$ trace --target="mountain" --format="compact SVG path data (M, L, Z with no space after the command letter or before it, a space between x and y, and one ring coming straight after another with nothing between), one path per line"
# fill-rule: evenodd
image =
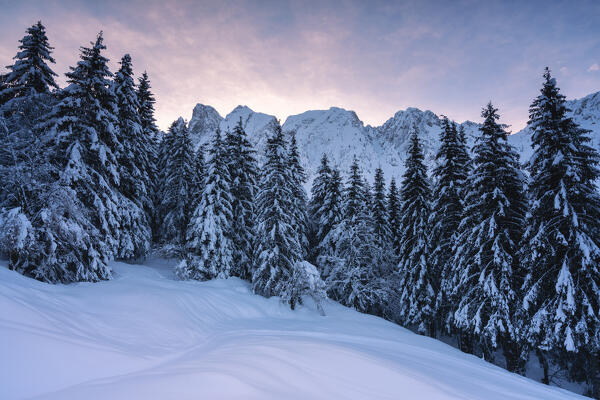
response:
M249 284L237 278L221 279L205 282L175 280L172 261L152 259L136 265L112 262L115 279L106 282L63 285L51 285L28 278L8 269L5 261L0 260L0 346L2 372L0 376L0 398L49 400L144 399L433 399L441 400L468 399L506 400L519 399L584 399L579 395L510 373L475 356L466 354L440 341L415 334L391 322L344 307L332 301L324 302L326 316L320 316L310 298L292 310L274 297L269 299L253 294Z
M438 148L442 120L440 116L428 110L424 111L414 108L399 111L382 125L375 127L364 125L355 112L332 106L329 110L315 110L288 117L282 126L284 131L295 131L303 165L307 172L308 180L306 187L309 188L323 153L327 154L332 162L345 173L356 156L368 178L372 179L375 169L381 165L388 181L392 175L400 181L404 168L404 161L411 129L417 128L423 145L426 161L431 169L435 163L434 158ZM260 159L266 140L276 120L274 116L256 112L245 106L238 106L223 119L213 107L199 104L194 108L189 125L194 142L199 146L208 142L218 125L222 131L230 130L240 119L251 141L256 148ZM585 128L592 130L593 145L600 150L600 91L578 100L569 100L568 105L576 122ZM531 155L530 130L526 128L508 137L509 141L517 148L521 155L521 161L527 161ZM478 135L479 124L468 120L460 124L465 130L468 140L471 146Z
M592 140L592 146L600 151L600 92L596 92L582 98L573 100L567 101L567 106L571 111L571 116L577 124L583 128L591 131L590 136ZM522 130L509 137L509 141L515 146L521 155L521 162L527 161L532 156L531 139L531 130L527 127Z

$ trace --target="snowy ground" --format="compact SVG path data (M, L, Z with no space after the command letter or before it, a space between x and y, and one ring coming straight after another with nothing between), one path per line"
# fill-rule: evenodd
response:
M179 399L538 399L582 398L572 393L549 387L507 372L437 341L416 335L382 319L357 313L332 302L326 304L327 317L321 317L311 305L291 311L276 300L252 295L247 284L237 279L207 282L180 282L173 279L170 261L155 260L143 266L114 263L115 280L93 284L51 285L41 283L12 272L0 260L0 399Z

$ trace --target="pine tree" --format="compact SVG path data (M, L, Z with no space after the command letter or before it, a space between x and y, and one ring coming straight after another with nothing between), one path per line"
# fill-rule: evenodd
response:
M125 195L145 210L150 210L152 206L151 195L151 183L148 168L152 151L150 138L143 131L140 113L141 109L133 80L133 73L130 54L125 54L120 62L121 67L115 75L114 89L117 100L120 137L124 149L119 155L119 162L122 167L121 190Z
M314 222L318 225L317 236L321 238L315 246L314 250L316 263L320 268L321 276L326 280L330 273L329 265L325 260L330 255L336 255L336 250L335 235L331 232L343 221L344 191L342 179L339 169L332 168L330 176L326 183L324 197L321 207L315 215L320 218Z
M252 269L253 251L254 253L256 213L255 200L257 189L258 169L254 150L246 135L241 119L231 133L227 133L226 142L226 156L232 184L231 189L231 198L233 212L231 232L233 244L233 267L232 274L246 280L250 280Z
M342 220L324 237L324 242L328 244L319 260L321 271L327 271L326 284L331 297L345 305L363 312L380 312L380 308L386 297L383 282L377 275L375 269L375 261L377 257L378 249L375 242L369 206L366 196L365 182L360 171L356 158L351 167L350 173L344 194L343 213Z
M160 203L160 198L161 186L159 161L162 138L158 129L154 115L154 105L156 101L152 92L148 75L145 70L138 82L136 93L138 108L142 133L142 138L147 154L142 160L145 164L140 166L149 180L149 193L152 204L152 210L146 210L149 215L154 240L158 239L160 223L161 220L157 213Z
M194 167L197 160L185 121L181 118L173 122L168 133L162 142L163 168L161 177L163 188L160 193L161 202L159 212L162 221L159 240L165 253L176 255L182 251L186 236L188 224L193 211L192 206L194 202L190 195L194 192Z
M499 348L504 350L507 361L507 368L512 371L519 371L519 358L517 330L514 317L518 311L518 290L521 284L522 274L518 252L522 236L527 203L524 193L524 183L516 151L507 143L507 133L497 121L500 116L490 102L483 110L484 123L480 129L481 134L474 148L474 169L469 178L468 192L465 201L464 218L459 227L459 234L455 241L454 275L452 279L454 290L452 296L455 300L456 308L452 322L460 331L476 338L486 359L490 359L493 351Z
M47 63L54 63L44 26L39 22L27 30L27 34L20 42L19 51L15 57L15 63L7 68L11 71L7 74L0 74L0 117L3 125L2 146L0 153L0 206L5 208L18 207L30 217L36 212L30 205L38 200L39 186L42 177L39 171L48 170L42 166L47 163L41 144L40 133L34 130L40 119L51 110L55 103L51 90L57 88L54 78L55 74Z
M231 180L224 155L225 147L221 139L221 132L217 129L210 151L210 156L206 178L200 201L193 213L187 228L186 257L178 266L176 272L181 279L191 279L208 280L216 278L229 278L233 265L233 243L231 239L232 205L230 192L231 188Z
M20 50L14 58L16 60L13 65L6 67L11 71L3 77L2 81L4 88L0 93L0 99L4 99L2 104L11 99L28 97L38 94L46 94L50 93L51 88L58 89L58 86L53 78L58 75L49 67L47 63L56 63L51 54L53 48L49 45L44 26L39 20L36 24L27 29L27 35L20 40Z
M546 68L541 93L533 102L530 108L529 125L532 131L532 145L534 152L529 162L530 183L528 189L531 203L523 249L524 262L528 271L524 286L524 307L527 311L528 318L522 322L523 336L534 348L562 353L562 359L575 359L582 356L588 361L584 368L598 391L598 365L590 362L598 357L600 346L599 316L600 312L600 275L598 266L600 261L600 200L595 183L599 176L597 151L590 146L589 131L580 128L568 115L564 97L560 92L555 80Z
M376 169L374 179L374 190L372 198L371 210L375 244L378 249L377 258L375 262L379 269L378 274L381 276L386 276L390 274L394 266L392 263L393 257L392 236L390 227L388 223L388 214L385 187L385 180L383 175L383 171L380 167Z
M141 121L139 113L139 105L134 85L131 57L127 54L122 57L120 70L115 74L113 88L116 98L118 110L118 139L122 146L117 155L120 171L119 191L133 203L132 207L135 208L135 218L129 219L121 227L121 248L120 257L127 259L140 259L149 251L151 240L150 218L152 213L151 182L146 169L149 163L148 158L151 153L150 148L150 143L142 132Z
M433 171L434 185L431 212L429 219L430 233L431 253L429 257L432 270L432 275L436 280L434 287L438 288L436 301L437 321L440 327L447 324L455 307L450 305L450 295L454 289L452 279L452 262L453 252L452 247L456 240L457 231L463 216L463 199L468 173L467 161L464 154L468 154L460 134L456 129L454 122L450 123L446 117L442 122L442 131L440 135L441 144L436 156L436 165Z
M255 293L268 297L281 295L283 300L289 302L292 308L301 300L299 293L290 291L292 277L297 263L302 261L302 248L296 231L292 225L295 214L293 196L293 190L288 172L287 150L281 127L277 124L273 135L268 139L265 154L265 161L256 200L257 212L257 238L256 265L252 275L252 286Z
M143 133L152 138L156 137L159 133L159 129L156 125L156 121L154 115L154 105L156 101L152 92L148 75L146 71L142 75L138 80L138 82L136 94L139 107L138 111L140 118Z
M62 189L51 192L56 196L49 200L49 207L60 201L65 203L64 192L70 191L69 207L55 207L46 219L47 223L63 221L81 235L89 235L89 243L85 245L88 250L79 249L62 255L71 259L63 266L59 258L49 259L43 276L37 275L39 279L55 281L92 280L107 279L111 273L105 263L111 258L119 255L122 246L120 230L122 225L136 219L135 210L128 201L117 190L120 178L116 156L121 148L116 133L118 124L116 103L109 79L112 75L107 68L108 60L101 53L105 49L101 32L90 48L81 47L81 60L67 74L69 86L59 92L59 102L40 125L40 130L49 132L48 149L49 159L56 171L56 177ZM54 242L50 231L47 236L48 242ZM78 235L72 232L68 235Z
M428 255L430 247L429 238L428 220L430 211L430 187L422 149L416 129L413 128L411 136L401 189L401 195L402 203L400 211L401 218L400 257L398 268L399 281L401 286L399 292L399 316L402 323L417 326L418 331L434 337L435 333L434 317L435 313L435 277Z
M393 256L392 260L393 264L397 264L400 253L401 222L401 201L395 178L392 177L387 198L387 209L388 225L390 229L390 241L392 248Z
M317 248L325 236L331 228L331 226L324 226L321 224L322 214L322 210L327 192L327 186L331 177L331 170L327 156L323 154L321 159L321 163L312 182L311 193L311 198L308 205L309 227L309 240L311 251L308 258L314 263L318 256Z
M292 200L294 204L294 212L292 225L296 231L302 250L302 259L308 258L309 249L308 230L309 226L308 209L308 200L306 192L304 188L307 178L304 170L300 163L300 157L298 151L295 132L290 132L290 140L288 148L288 156L287 160L288 166L288 171L292 193Z

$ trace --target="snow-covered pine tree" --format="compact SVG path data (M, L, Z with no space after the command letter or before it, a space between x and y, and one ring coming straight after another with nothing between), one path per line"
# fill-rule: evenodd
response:
M393 176L390 182L389 191L387 197L387 211L388 225L390 229L390 244L391 242L393 256L392 261L395 266L397 264L400 253L401 222L401 200L395 178Z
M52 49L49 45L42 24L38 23L27 30L28 35L21 40L20 50L15 57L15 64L7 68L13 72L0 76L0 165L0 253L9 258L9 267L24 274L48 281L57 281L52 276L44 277L45 261L70 246L77 246L77 241L70 237L66 245L54 242L44 250L46 243L40 229L43 225L43 217L47 215L46 210L52 206L48 201L49 186L55 181L55 174L49 163L42 135L34 129L40 118L52 108L55 102L50 89L57 88L54 78L55 74L46 63L54 63L53 59L50 55ZM64 269L73 270L68 260L61 259ZM72 223L68 226L64 225L64 231L76 225ZM72 247L68 250L74 254L78 250ZM60 234L57 230L52 233L59 238ZM85 240L84 235L79 235L80 240ZM64 276L60 278L70 279Z
M389 224L386 197L385 179L383 174L383 170L380 167L375 170L371 210L375 244L379 250L375 262L378 275L382 276L386 276L393 272L394 265L392 264L393 258L392 236Z
M440 135L441 144L436 156L436 165L432 173L434 184L431 211L429 219L431 248L429 258L432 271L432 276L435 280L434 287L438 289L436 295L437 324L440 329L448 325L452 312L457 308L450 305L450 295L454 289L452 280L453 252L452 246L456 241L457 230L463 217L463 197L468 171L463 155L467 152L455 124L444 117L442 121L442 131Z
M288 148L288 156L287 160L288 166L288 171L292 193L292 200L294 204L293 208L294 212L292 225L296 231L302 250L302 259L306 259L309 254L309 248L308 231L309 227L308 206L308 198L304 188L307 178L303 167L301 166L296 139L296 133L293 131L289 133L290 137Z
M256 213L255 200L257 190L258 168L254 150L248 139L240 119L232 132L228 132L225 141L228 166L231 178L232 223L231 232L233 244L233 267L232 274L246 280L250 280L253 267Z
M231 192L231 181L225 155L225 146L221 138L221 130L217 129L210 149L205 182L199 203L194 211L187 228L186 254L185 258L176 269L177 275L182 279L189 279L208 280L217 278L222 279L229 277L233 266L233 243L231 239L232 211Z
M274 134L268 138L265 154L265 162L263 166L256 200L257 214L256 238L257 242L256 261L252 276L252 286L255 293L268 297L275 296L282 296L282 300L288 301L292 309L301 299L300 294L291 290L290 285L296 264L302 260L302 248L296 231L292 225L295 213L291 180L288 173L288 153L281 128L278 123L274 128Z
M125 54L120 61L121 67L115 75L114 84L114 91L117 99L120 137L123 146L123 150L118 157L121 168L121 177L120 188L123 194L145 210L150 211L152 207L151 192L151 183L148 168L152 154L152 144L151 139L143 130L140 112L141 108L134 83L133 72L130 54Z
M315 263L318 256L317 249L322 240L331 228L331 226L324 228L321 224L322 215L321 211L324 204L328 184L331 177L331 170L328 159L326 154L323 154L320 165L313 180L311 190L311 198L308 206L309 228L309 240L311 251L308 258Z
M120 62L121 67L115 75L113 86L118 108L118 139L122 146L117 155L120 176L119 191L132 203L127 206L132 211L128 217L123 220L120 230L121 249L119 253L119 258L130 259L139 259L144 257L150 249L151 239L151 233L150 220L153 208L151 182L147 172L147 168L151 154L151 143L148 137L143 134L139 112L139 105L134 84L132 64L130 55L125 53Z
M7 74L0 74L0 118L2 118L2 148L0 152L0 207L10 208L18 207L31 217L37 211L30 207L39 193L38 185L43 176L35 170L48 170L41 166L48 162L41 147L40 133L34 130L35 125L53 106L55 102L50 90L58 88L54 80L55 74L47 63L54 63L51 53L52 49L48 42L43 25L39 22L27 29L27 35L20 40L19 53L14 57L15 63L7 68L11 71Z
M160 192L159 161L160 143L162 139L154 116L154 105L156 101L152 92L148 75L145 70L141 77L139 77L136 92L141 128L144 141L147 147L147 155L143 160L146 164L140 166L145 172L150 182L149 193L152 204L152 208L149 214L153 235L153 239L156 240L160 224L156 211L159 207L160 201L158 194Z
M436 333L435 323L435 294L437 289L435 285L437 277L433 276L434 271L428 258L430 248L428 222L430 211L430 185L424 160L423 153L416 128L413 128L410 138L410 144L408 150L408 156L405 163L405 171L400 191L402 200L400 212L401 217L400 258L398 266L399 292L398 317L402 323L416 326L419 332L434 337Z
M583 359L589 362L583 368L598 390L598 364L592 365L600 349L600 270L600 200L596 185L600 173L598 169L599 154L591 145L588 131L581 128L568 116L565 100L547 68L541 93L533 102L530 108L529 125L532 131L532 145L534 152L528 164L530 174L529 195L531 204L523 248L524 262L528 271L524 286L524 304L528 317L522 324L523 338L535 348L563 353L562 359Z
M154 116L154 105L156 101L154 96L150 89L151 89L149 77L145 70L140 78L139 78L136 92L139 109L138 108L143 133L153 139L159 135L159 130L156 124L156 120Z
M59 102L40 125L40 131L47 132L49 158L56 171L56 177L63 189L54 191L55 196L48 201L50 212L45 221L62 221L69 226L70 235L88 235L90 243L83 249L62 254L70 260L63 266L58 259L48 260L42 277L38 274L39 279L55 281L92 280L107 279L111 273L106 264L107 260L118 255L121 249L120 230L126 218L135 218L134 211L129 207L128 200L118 192L119 172L115 154L121 149L116 133L118 125L116 100L109 79L112 75L107 68L108 59L101 54L105 48L101 32L90 48L81 47L81 60L67 74L69 86L59 92ZM59 207L54 203L65 201L63 195L67 190L71 191L70 207ZM49 231L47 246L56 247L53 233Z
M362 312L380 312L382 304L386 297L383 282L377 275L375 269L375 263L378 251L373 232L370 211L366 196L365 182L357 162L356 157L350 169L350 175L344 192L343 213L342 219L327 235L324 239L323 253L318 260L322 271L326 271L326 281L328 292L333 299Z
M524 192L524 177L521 171L517 153L507 141L507 133L502 125L498 123L498 110L490 103L481 111L484 122L480 129L481 133L474 148L474 169L469 178L468 192L465 201L464 217L458 229L459 233L454 244L453 303L457 305L452 322L460 332L465 332L477 341L485 358L489 360L496 349L504 349L508 370L518 371L520 354L517 345L518 338L515 317L520 306L518 302L518 291L522 281L522 272L518 252L523 232L527 204Z
M194 202L190 195L194 192L193 184L194 180L194 169L196 162L196 157L185 121L180 118L173 122L161 144L162 161L161 183L162 187L160 194L161 202L159 208L161 223L159 241L166 255L179 255L184 245L189 221L193 211L192 206Z
M27 30L27 35L20 40L20 50L14 58L16 60L13 65L6 67L11 71L2 78L4 88L0 93L0 98L4 99L5 102L15 98L25 98L33 95L50 93L50 90L59 88L54 79L57 74L49 67L48 63L56 63L51 54L53 48L49 44L44 25L39 21Z
M321 207L315 215L319 215L319 220L315 222L318 225L317 236L321 238L314 248L315 258L320 270L321 276L325 279L329 276L330 272L328 263L323 262L323 257L336 254L334 235L330 233L343 221L344 191L342 178L340 172L337 168L332 168L330 176L326 183L323 201Z

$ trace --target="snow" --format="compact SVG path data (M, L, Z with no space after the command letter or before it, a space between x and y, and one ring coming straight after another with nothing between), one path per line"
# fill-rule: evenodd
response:
M439 146L439 135L441 131L441 115L428 110L424 111L412 107L399 111L382 125L377 127L365 126L355 112L332 106L329 110L313 110L288 117L282 127L284 131L295 130L302 164L308 178L305 188L309 190L314 176L317 172L322 154L327 153L332 166L340 167L343 177L347 173L355 155L370 182L376 168L382 167L387 183L393 175L398 180L402 176L411 129L416 126L422 144L428 171L432 170L435 164L435 154ZM242 123L250 141L258 152L259 161L262 161L263 150L276 118L270 115L255 112L246 106L238 106L223 119L213 107L199 104L194 109L189 124L191 137L196 145L208 143L218 125L223 132L233 128L242 116ZM572 110L570 116L583 128L591 130L592 146L600 151L600 91L579 99L571 100L565 105ZM527 162L532 155L531 142L531 130L527 127L517 133L509 135L509 143L515 147L520 156L520 162ZM459 124L464 128L469 145L473 145L475 139L479 134L479 124L469 121Z
M274 298L268 299L251 294L248 284L236 278L203 282L175 280L173 274L174 261L155 259L143 265L112 264L115 278L111 281L65 285L47 285L8 270L5 261L0 262L0 398L5 399L197 399L387 399L410 398L437 399L558 399L581 398L575 394L541 384L508 372L435 340L416 335L396 325L376 317L360 314L330 301L323 305L328 316L320 316L310 299L293 311Z

